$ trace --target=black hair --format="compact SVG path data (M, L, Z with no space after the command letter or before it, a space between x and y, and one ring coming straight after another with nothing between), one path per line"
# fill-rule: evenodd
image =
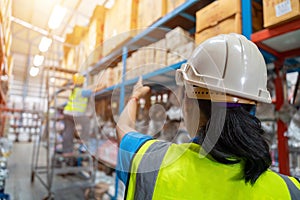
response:
M205 133L210 129L207 135L208 139L214 137L220 129L219 124L224 125L221 130L221 134L209 154L218 162L226 164L233 164L242 162L244 171L244 178L246 183L249 182L253 185L260 175L268 169L271 164L271 157L269 151L269 146L263 135L265 133L261 126L261 121L249 113L253 109L253 105L248 105L242 104L234 107L214 106L217 109L212 112L210 110L212 104L215 103L205 100L198 100L199 107L205 112L208 117L208 121L206 127L202 127L200 130L198 143L202 144L206 135ZM207 150L204 144L203 149ZM224 113L226 112L224 120Z

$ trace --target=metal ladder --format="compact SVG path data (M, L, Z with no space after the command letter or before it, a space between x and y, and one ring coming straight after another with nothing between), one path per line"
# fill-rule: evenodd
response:
M58 120L62 120L61 116L58 115L58 111L63 109L63 103L67 102L69 95L62 95L71 89L71 82L72 76L78 71L55 67L44 67L42 73L41 87L45 86L45 94L46 110L40 134L36 141L34 142L32 158L31 175L31 182L34 182L35 178L39 179L43 186L47 189L48 195L45 199L54 199L55 191L74 187L92 187L95 181L95 170L98 164L89 152L85 153L75 153L72 158L76 158L78 160L84 160L88 163L84 166L66 166L66 159L55 150L58 144L57 140L58 132L56 124ZM75 174L82 171L88 172L90 176L87 180L77 181L71 180L66 183L60 184L58 189L54 188L54 182L57 174L66 174L71 173ZM56 162L61 162L63 166L58 166ZM46 159L41 152L44 151L44 155L46 152ZM39 95L42 96L42 88Z

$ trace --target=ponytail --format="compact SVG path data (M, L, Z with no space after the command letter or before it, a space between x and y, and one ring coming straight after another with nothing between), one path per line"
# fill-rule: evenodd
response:
M226 113L224 125L220 136L217 142L209 153L217 161L221 163L228 164L243 163L244 177L246 183L249 182L253 185L260 175L268 169L271 164L271 157L269 153L269 147L263 135L265 133L261 126L259 119L249 113L249 112L253 106L240 104L240 106L230 107L231 108L221 107L219 109L220 113L218 114L218 110L211 114L210 120L208 122L206 128L200 129L204 133L200 133L198 143L202 144L204 140L206 131L210 128L210 134L217 134L218 128L224 118L225 117L220 115L222 109L226 109ZM197 100L202 110L203 100ZM215 121L211 121L212 118ZM204 150L205 146L203 146Z

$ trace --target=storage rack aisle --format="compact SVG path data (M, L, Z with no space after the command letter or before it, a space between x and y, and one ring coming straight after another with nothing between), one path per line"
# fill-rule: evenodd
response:
M65 189L74 187L83 188L88 188L93 186L94 182L96 165L92 156L88 151L84 153L80 153L78 149L74 151L71 157L64 157L58 149L61 144L59 140L61 132L60 128L58 124L63 118L62 113L63 105L68 99L68 91L72 89L70 86L70 81L72 77L77 71L55 67L44 67L43 71L43 75L46 86L47 104L47 111L43 123L43 130L34 144L33 148L32 163L31 182L35 182L35 176L47 190L49 199L54 198L56 192ZM56 175L65 175L70 173L74 175L81 173L88 173L88 177L83 178L79 176L63 178L60 178ZM43 157L43 151L46 151L46 158ZM70 159L75 161L70 163ZM52 81L54 79L57 81Z
M196 12L203 7L211 3L213 1L196 1L190 0L185 2L177 8L157 21L148 28L135 36L121 47L116 49L111 53L97 62L90 71L86 72L87 76L94 76L106 67L113 65L116 63L121 62L122 70L122 78L120 82L116 84L96 92L95 96L96 100L100 100L108 96L117 91L119 98L118 100L113 100L118 102L118 112L122 112L126 98L126 91L128 91L138 79L137 75L128 77L128 72L126 75L126 69L128 66L128 58L132 57L135 51L139 50L148 45L165 37L165 35L178 26L182 27L191 34L195 34ZM143 78L145 84L151 84L156 83L157 87L159 84L171 86L175 84L175 70L179 68L184 63L186 58L180 60L182 61L177 60L175 63L168 65L164 64L164 66L151 72L147 72L140 74ZM248 12L243 12L243 34L250 36L248 24L249 17ZM115 195L111 198L116 200L118 191L118 180L116 180ZM248 11L251 7L251 0L247 6L243 0L243 7L249 6ZM114 160L109 160L109 165L117 162ZM156 89L160 89L154 87L151 88ZM165 93L168 90L164 89ZM116 156L111 158L116 159Z
M118 90L119 92L119 113L123 109L126 97L126 87L130 87L137 81L138 77L132 77L128 79L125 78L126 68L128 64L128 57L132 56L134 51L152 43L149 41L145 43L145 39L152 39L152 42L161 39L164 35L177 26L183 26L187 24L182 21L182 17L190 22L193 26L185 29L191 33L195 33L195 13L201 8L213 2L211 1L186 1L186 2L153 24L147 29L134 37L126 43L120 48L114 50L114 51L98 61L91 70L87 72L87 76L92 76L99 72L112 63L122 62L122 78L120 82L116 84L103 89L103 88L96 92L95 96L98 100L106 97L112 94L113 91ZM240 2L241 4L241 28L240 32L249 39L254 38L256 33L253 34L253 28L252 5L253 1L249 0L244 0ZM163 83L170 80L165 75L169 73L169 77L173 76L175 71L184 61L178 63L149 73L141 74L146 84L159 80ZM280 134L282 135L282 127L280 124L277 131L279 138L279 161L280 173L289 174L289 168L284 167L288 162L287 149L282 149L282 138ZM160 30L160 38L153 38L150 33ZM263 53L267 62L269 61L268 53L264 52L262 47ZM195 9L191 12L185 12L188 10L192 8ZM296 30L299 29L298 25L292 27ZM281 94L276 92L276 96ZM118 185L116 185L116 190L117 192ZM278 105L279 100L278 99L276 106ZM179 16L181 20L177 20ZM116 195L112 198L116 198Z

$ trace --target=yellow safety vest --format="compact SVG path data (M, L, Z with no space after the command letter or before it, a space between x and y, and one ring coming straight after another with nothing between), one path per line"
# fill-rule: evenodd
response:
M83 97L81 93L82 93L82 89L80 88L74 88L71 95L70 96L67 104L64 109L64 113L69 114L82 114L86 111L88 99L87 97Z
M145 143L134 156L131 165L130 177L126 193L126 199L147 200L145 199L164 200L194 200L198 199L213 200L251 199L268 200L275 199L277 200L300 199L300 184L296 179L278 174L270 170L263 173L257 180L254 185L245 182L243 178L243 171L241 163L229 165L216 162L209 156L203 157L199 157L200 146L194 143L186 144L173 144L154 140L150 140Z

